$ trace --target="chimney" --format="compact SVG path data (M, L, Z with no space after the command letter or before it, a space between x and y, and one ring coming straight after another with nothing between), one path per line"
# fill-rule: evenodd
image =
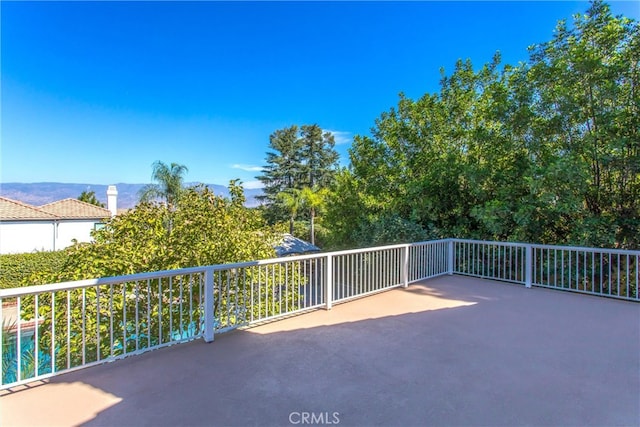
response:
M115 185L109 185L107 191L107 207L108 209L111 213L112 217L116 215L117 213L117 197L118 193Z

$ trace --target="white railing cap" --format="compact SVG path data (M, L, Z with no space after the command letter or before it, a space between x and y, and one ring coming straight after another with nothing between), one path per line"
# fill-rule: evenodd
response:
M94 286L120 283L154 279L172 276L183 275L198 273L205 271L207 267L195 267L191 268L140 273L129 275L107 277L64 282L5 289L0 289L0 299L56 291L69 290Z
M0 289L0 299L10 298L56 291L69 290L96 286L156 279L173 276L200 273L209 270L213 272L234 269L276 264L284 264L298 261L330 257L385 250L390 250L414 246L421 246L451 240L449 239L437 240L413 243L397 244L382 246L312 254L234 263L221 264L180 269L140 273L135 274L64 282L5 289Z
M545 245L516 242L505 242L464 239L440 239L437 240L363 248L311 254L234 263L203 266L172 270L168 270L109 277L30 286L17 288L0 289L0 299L39 294L47 292L84 288L96 286L156 279L175 276L199 273L207 271L213 272L218 271L276 264L284 264L299 261L317 259L378 251L422 246L439 243L452 242L518 247L527 247L547 249L566 250L600 253L621 254L640 256L640 251L630 250L592 248L582 247Z
M546 249L564 250L588 252L632 255L636 255L640 256L640 250L632 250L618 249L602 248L586 247L563 245L564 246L556 245L550 245L521 242L508 242L492 241L454 238L449 240L460 243L479 244L483 244L499 246L524 247L528 246L533 248Z

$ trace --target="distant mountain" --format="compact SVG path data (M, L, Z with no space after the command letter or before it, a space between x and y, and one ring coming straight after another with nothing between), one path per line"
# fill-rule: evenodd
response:
M76 198L84 191L94 191L98 200L106 205L107 199L106 192L109 185L93 184L61 183L45 182L41 183L0 183L0 196L23 202L32 205L39 206L67 198ZM118 209L124 209L133 208L139 200L138 193L145 184L137 184L117 183L116 187L118 192ZM245 189L246 207L254 207L260 205L256 197L262 194L262 189ZM225 197L229 196L228 187L214 184L206 184L215 194ZM186 186L193 185L196 183L187 183Z

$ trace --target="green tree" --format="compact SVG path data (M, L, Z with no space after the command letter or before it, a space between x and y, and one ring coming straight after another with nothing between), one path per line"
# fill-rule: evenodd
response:
M265 214L268 220L273 223L280 221L288 221L292 224L300 209L299 194L295 191L301 191L305 188L315 188L319 190L328 187L331 183L337 170L338 155L335 149L335 143L333 135L329 132L323 132L319 125L294 126L276 131L270 137L270 151L267 152L266 163L262 174L257 177L264 185L264 194L261 199L266 203ZM304 217L312 223L315 219L317 207L316 198L311 198L307 204L309 210ZM313 241L314 235L312 230L311 235Z
M67 250L68 258L60 273L31 277L32 283L49 283L163 270L273 258L277 234L266 225L258 210L245 208L243 191L239 182L231 181L230 186L231 199L217 196L204 186L185 189L173 209L163 203L141 203L128 212L109 219L104 228L94 232L94 242L76 244ZM39 300L40 346L51 349L52 338L57 352L56 365L61 368L95 360L109 354L118 355L135 350L137 345L151 346L171 340L170 331L178 325L195 329L201 325L202 277L186 275L167 279L155 279L103 287L93 287L57 294L42 295ZM280 275L266 275L265 271L257 267L245 269L239 278L233 270L219 272L214 276L215 310L222 316L246 316L238 310L238 301L244 301L243 310L265 317L274 314L277 307L268 303L276 292L287 290L282 303L294 308L299 304L299 290L305 280L290 273L290 283L282 283ZM22 306L24 319L34 318L34 299L25 298ZM259 279L262 285L260 293L253 293L252 278ZM229 283L239 283L237 291L227 292ZM55 320L51 315L51 304L58 308ZM137 343L136 334L143 334L143 343ZM165 225L168 219L173 223L169 230ZM53 321L56 335L51 335ZM67 324L67 312L72 318ZM136 327L134 319L141 319Z
M58 280L77 280L92 277L101 277L223 263L245 261L272 257L274 253L271 244L273 239L268 232L269 228L256 210L245 208L242 187L235 181L231 181L230 188L231 198L227 199L215 195L204 185L184 189L173 209L163 203L143 202L130 211L109 220L103 229L93 232L94 242L75 245L68 249L68 259ZM170 220L172 226L169 230L165 224Z
M534 88L534 103L535 119L531 126L546 153L541 158L543 168L559 169L561 165L569 166L572 172L569 176L560 176L561 180L570 179L571 187L581 206L576 206L576 223L570 232L570 240L579 243L636 247L640 244L640 124L640 92L637 85L640 80L640 27L636 21L623 17L612 17L609 5L595 0L585 14L575 14L572 27L563 20L559 22L551 41L534 46L531 50L531 64L528 76Z
M301 171L301 185L312 188L316 186L321 187L326 187L332 182L337 166L339 156L335 150L335 143L334 136L329 132L323 132L321 128L316 124L312 125L305 125L301 127L300 137L301 143L301 163L299 167Z
M303 205L302 191L296 188L292 188L281 192L277 194L278 203L282 205L286 210L289 214L289 234L294 235L294 224L297 216Z
M324 208L326 199L329 191L327 188L321 188L317 185L313 187L305 187L299 192L304 205L308 207L309 211L310 230L309 235L311 244L315 244L315 219L318 211Z
M371 221L361 223L358 228L354 230L353 239L356 245L362 247L367 247L401 243L418 242L434 238L434 236L425 230L418 224L410 220L405 219L396 214L386 214L375 218Z
M77 200L97 206L104 208L106 206L98 200L95 194L95 191L84 190L77 199Z
M152 179L157 183L148 184L139 191L140 202L147 202L158 199L163 201L170 209L175 207L183 191L184 175L188 170L186 166L176 163L166 164L161 161L157 161L153 163Z
M470 61L458 61L451 77L443 75L440 94L426 94L416 101L406 98L402 93L397 107L382 114L376 121L371 137L357 137L350 152L351 164L351 178L358 182L354 186L367 216L355 220L362 222L345 226L355 231L362 224L374 224L398 216L405 221L414 223L427 230L433 230L446 235L481 237L487 234L486 212L497 207L506 212L522 191L502 191L502 184L507 183L511 186L520 181L521 175L527 171L523 155L505 123L508 117L502 106L504 101L506 72L497 71L500 59L497 54L492 62L476 73ZM497 205L491 203L499 197L506 198Z
M389 223L388 218L398 218L437 235L489 239L506 239L608 246L637 247L640 243L640 93L637 89L640 73L640 30L637 22L623 17L613 17L606 4L595 0L585 15L576 15L571 27L561 20L552 40L532 47L530 61L516 66L502 66L499 53L489 63L476 70L470 61L458 60L451 75L442 74L439 92L413 100L401 94L397 107L381 114L369 136L357 136L351 149L349 170L341 173L329 199L328 215L336 243L342 238L355 242L363 240L348 230L371 229L370 224Z
M354 231L358 226L366 221L370 211L367 207L367 197L362 188L364 184L362 180L356 178L351 170L347 168L342 168L336 175L335 180L327 194L325 220L330 227L328 239L328 247L335 249L344 249L353 245L355 240L353 236Z
M301 187L302 172L301 168L302 160L302 141L298 136L298 127L294 125L290 127L275 131L270 137L269 150L266 155L266 165L263 169L262 174L256 177L264 184L262 200L270 204L275 203L279 193L288 190Z

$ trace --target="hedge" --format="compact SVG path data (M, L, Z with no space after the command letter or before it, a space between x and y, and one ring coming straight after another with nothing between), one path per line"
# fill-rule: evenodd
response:
M0 289L24 286L27 284L26 279L35 273L54 273L61 270L67 258L67 253L63 251L38 252L17 254L8 254L0 255Z

